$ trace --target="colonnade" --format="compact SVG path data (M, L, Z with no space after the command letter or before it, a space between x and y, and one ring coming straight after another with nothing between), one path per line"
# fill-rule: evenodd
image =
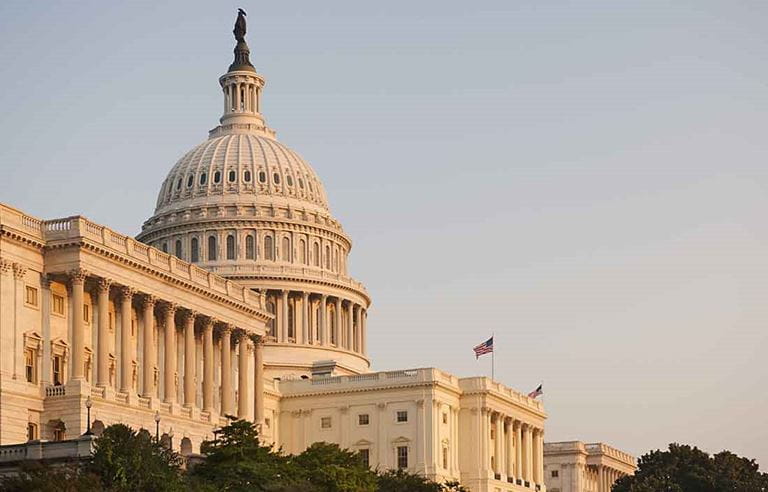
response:
M485 434L488 438L487 453L494 458L489 460L495 479L522 484L526 483L544 485L544 465L543 460L544 438L544 430L515 418L487 409L484 416L486 430ZM489 439L493 433L494 439Z
M260 86L252 82L230 82L223 86L225 107L224 108L224 114L234 113L256 113L260 112Z
M89 277L85 271L78 269L69 273L68 277L72 300L72 380L85 379L86 360L85 322L83 309L86 284L93 284L98 316L96 320L97 335L96 350L96 387L110 387L109 354L110 327L109 312L110 294L115 294L117 316L121 322L119 353L115 355L120 365L119 381L115 381L115 388L122 393L132 393L140 388L140 396L147 398L162 398L163 402L171 405L182 403L184 407L197 408L198 376L202 381L202 411L251 419L251 398L253 398L254 420L263 421L263 355L261 339L249 335L246 331L167 300L162 300L150 293L141 292L129 286L115 285L109 278ZM141 358L141 387L134 388L133 379L134 352L131 340L132 315L134 304L138 306L137 313L143 324L142 344L136 343L136 359ZM239 351L237 402L235 396L232 361L235 349ZM220 405L215 409L214 387L216 382L214 377L217 359L220 378ZM177 336L182 336L183 387L179 387L179 359ZM198 375L197 340L202 344L202 374ZM157 347L155 340L158 333L163 332L163 347ZM255 371L249 371L249 354L254 357ZM162 395L160 395L160 362L162 362ZM220 354L216 358L216 341ZM177 401L180 388L182 402ZM160 361L159 349L164 354Z
M267 292L268 300L268 310L276 315L275 320L268 325L268 335L280 343L291 343L326 346L340 348L363 354L367 353L366 328L367 313L364 306L349 299L304 291L280 290L271 290Z
M625 474L615 469L605 465L597 465L597 492L610 492L613 484L620 478L625 475Z

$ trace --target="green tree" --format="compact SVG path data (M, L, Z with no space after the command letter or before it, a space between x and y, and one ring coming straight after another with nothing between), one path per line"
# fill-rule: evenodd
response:
M115 424L106 428L103 433L95 442L95 449L90 461L85 467L85 471L98 477L104 490L115 491L130 491L139 490L151 492L168 492L184 490L181 474L182 460L180 456L154 440L146 431L138 432L123 424Z
M739 457L725 450L712 456L695 447L672 443L667 451L654 450L639 459L637 472L632 476L621 477L612 487L613 492L756 492L768 490L768 474L761 473L755 460Z
M381 471L378 475L377 492L400 492L404 491L413 492L468 492L457 482L447 482L443 484L433 481L421 475L409 473L402 469Z
M364 464L357 453L342 449L338 445L321 442L316 442L299 455L293 457L292 462L302 475L303 479L319 491L326 492L372 492L376 490L376 474Z
M76 465L49 466L36 462L23 464L19 475L4 477L0 480L0 491L7 492L25 492L29 491L44 492L78 492L86 490L96 492L103 491L98 476L84 472Z

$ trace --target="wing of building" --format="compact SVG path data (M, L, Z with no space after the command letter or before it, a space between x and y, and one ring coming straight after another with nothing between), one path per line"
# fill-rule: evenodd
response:
M33 442L36 457L63 448L57 443L118 422L153 432L183 454L198 452L201 443L232 414L258 423L263 439L296 454L315 441L334 442L360 453L373 466L404 468L440 480L459 480L474 491L544 490L544 411L542 403L486 377L460 378L431 367L372 373L367 352L367 314L372 300L363 285L349 275L346 261L353 243L330 211L322 182L307 161L278 140L260 112L265 81L250 62L247 44L240 38L230 70L219 79L224 113L206 140L184 154L161 185L155 210L135 240L80 216L44 221L5 205L0 210L0 445ZM0 462L16 463L32 445L10 446L18 451L1 452Z

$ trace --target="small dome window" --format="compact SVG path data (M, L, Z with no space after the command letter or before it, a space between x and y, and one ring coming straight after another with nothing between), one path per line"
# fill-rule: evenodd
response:
M205 185L207 182L207 173L203 172L200 176L200 185Z
M179 178L178 179L176 182L176 190L180 190L181 188L182 180L183 179Z
M289 175L287 176L286 177L286 181L289 186L293 186L293 181L291 176Z
M247 170L245 170L243 178L244 182L249 183L251 182L251 172Z
M221 181L221 171L218 170L214 172L214 175L213 180L214 184L219 184Z
M264 183L266 182L266 174L264 171L260 171L259 174L259 182Z
M273 181L276 185L280 184L280 176L278 173L274 173L273 176Z
M237 176L236 171L232 170L230 170L228 175L228 179L230 183L232 183L236 181Z
M308 181L309 188L311 192L315 191L313 189L312 182L310 181Z
M187 186L188 188L192 187L194 180L194 176L192 175L191 174L188 178L187 182Z
M303 189L304 189L304 184L302 178L298 178L298 183L300 188Z

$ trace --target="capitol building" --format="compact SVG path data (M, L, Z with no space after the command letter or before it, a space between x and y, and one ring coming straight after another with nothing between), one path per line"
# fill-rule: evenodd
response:
M0 203L0 462L14 463L34 456L44 458L82 448L80 437L90 425L96 434L114 422L149 430L185 456L196 452L231 415L257 423L263 441L297 454L316 441L332 442L358 452L372 467L401 468L439 480L457 480L472 491L607 491L615 479L634 470L635 458L604 444L544 443L546 413L541 401L484 376L461 378L432 367L375 372L368 355L367 320L371 299L363 284L350 275L347 259L353 242L329 208L324 186L314 169L299 154L279 141L260 110L266 82L251 63L247 44L238 28L234 60L220 80L223 114L205 141L183 154L160 185L155 210L134 239L81 216L42 220Z

